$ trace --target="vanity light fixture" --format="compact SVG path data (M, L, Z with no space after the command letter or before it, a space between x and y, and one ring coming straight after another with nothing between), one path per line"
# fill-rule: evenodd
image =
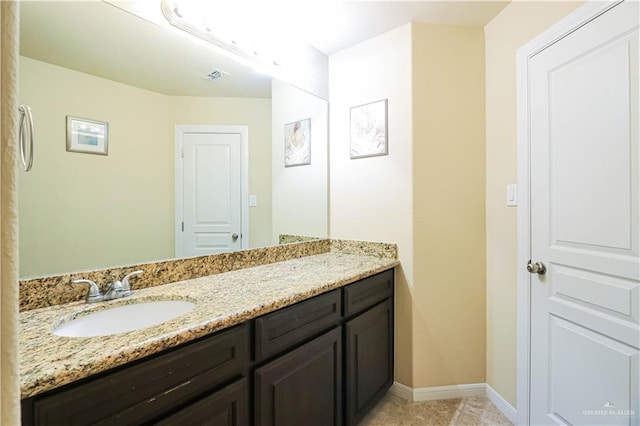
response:
M186 2L180 3L174 0L162 0L161 9L164 16L171 25L210 43L220 52L237 60L251 67L258 72L274 76L279 72L279 61L272 55L257 48L250 42L237 39L229 34L214 33L213 27L201 11L189 10L192 5Z

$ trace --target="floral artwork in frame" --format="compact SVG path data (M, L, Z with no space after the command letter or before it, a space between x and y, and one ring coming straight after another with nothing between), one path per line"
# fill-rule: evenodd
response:
M73 152L101 155L108 155L108 123L99 121L70 116L66 116L66 151Z
M284 159L285 167L308 165L311 163L311 118L285 124L284 132L285 136Z
M350 158L353 159L377 156L388 155L387 118L387 99L378 101L350 108Z

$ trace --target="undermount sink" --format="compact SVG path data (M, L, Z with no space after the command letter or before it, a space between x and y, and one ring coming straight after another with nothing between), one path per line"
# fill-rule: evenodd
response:
M111 308L84 315L62 324L53 330L53 334L65 337L90 337L112 335L141 329L167 321L189 312L195 308L195 303L179 300L169 300L167 301L151 301L129 304Z

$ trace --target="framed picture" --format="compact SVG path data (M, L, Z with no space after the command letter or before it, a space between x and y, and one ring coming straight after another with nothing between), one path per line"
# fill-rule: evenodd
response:
M350 158L353 159L384 155L388 155L387 118L387 99L378 101L350 108Z
M108 123L104 122L70 116L66 116L66 151L102 155L108 155Z
M284 132L285 136L284 159L285 167L289 167L303 165L307 165L311 163L311 118L285 124Z

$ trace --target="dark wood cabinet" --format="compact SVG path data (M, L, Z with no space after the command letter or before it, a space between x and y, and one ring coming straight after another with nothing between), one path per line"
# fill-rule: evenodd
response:
M30 399L26 404L32 410L26 410L23 403L23 425L32 424L46 426L83 425L124 425L143 424L165 416L177 408L196 400L225 384L246 373L249 357L249 327L245 324L129 365L78 384L73 384Z
M342 315L338 317L343 335L338 342L326 341L328 333L293 351L255 370L255 423L260 426L309 425L356 425L386 392L393 383L394 353L394 312L393 308L394 280L394 270L388 270L344 287L339 291L335 291L314 298L256 320L256 360L260 360L265 354L288 350L304 337L332 326L336 320L336 310L342 306ZM335 373L341 370L343 375L337 379L341 383L343 391L335 390ZM334 357L338 349L342 349L343 357L337 361ZM336 295L341 295L343 303L336 299Z
M388 298L393 298L394 284L394 274L393 270L388 270L363 279L347 286L343 288L344 298L344 317L348 318L367 309Z
M259 368L254 372L255 388L255 424L261 426L338 425L342 424L342 371L341 332L340 328L335 328L329 332Z
M346 425L356 425L386 392L393 382L394 355L393 350L393 302L390 298L386 300L346 323L344 327L345 343L345 359Z
M339 323L341 319L341 290L337 289L328 293L317 296L294 305L260 317L255 320L255 358L258 362L292 347L321 332Z
M249 387L247 378L243 378L228 386L169 416L158 422L154 423L157 426L178 426L191 425L195 426L199 425L214 426L249 426Z
M389 270L295 304L220 332L22 401L22 421L24 426L107 425L247 425L272 426L303 425L307 426L354 425L377 403L393 382L393 318L394 270Z

